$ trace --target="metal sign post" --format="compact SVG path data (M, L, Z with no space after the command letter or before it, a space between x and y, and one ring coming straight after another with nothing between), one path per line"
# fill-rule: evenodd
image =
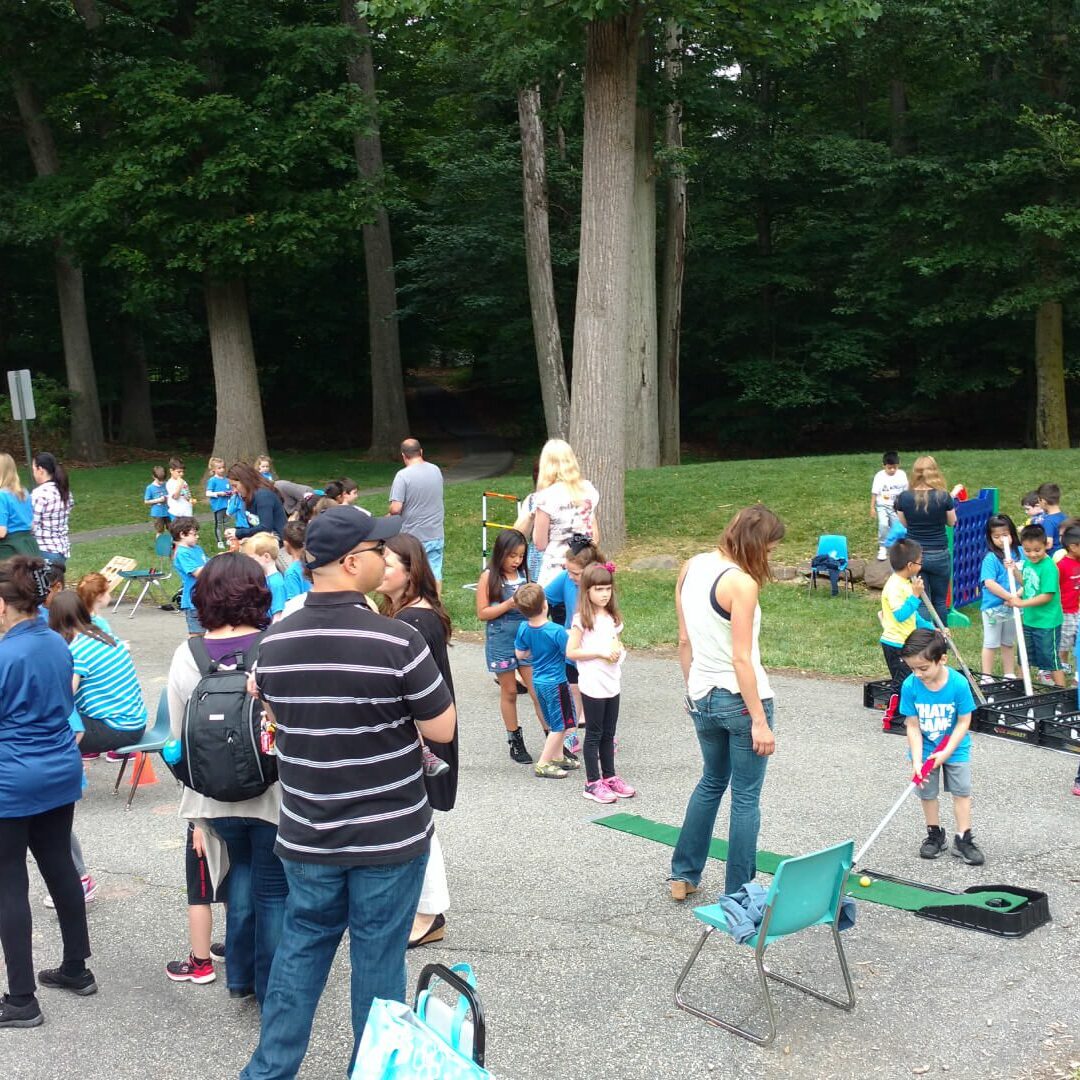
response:
M13 419L21 421L24 445L28 469L32 469L32 457L28 429L28 421L36 418L30 369L8 371L7 375Z

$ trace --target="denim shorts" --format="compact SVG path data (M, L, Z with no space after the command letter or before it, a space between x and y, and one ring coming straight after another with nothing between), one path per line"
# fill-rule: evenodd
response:
M1001 647L1006 647L1010 648L1016 646L1016 629L1013 609L1003 605L981 612L983 628L983 649L995 649Z
M442 581L443 571L443 559L445 542L442 538L437 540L423 541L422 544L434 576L438 581Z
M196 609L192 608L183 609L189 634L193 634L198 635L205 634L205 629L199 621Z
M924 801L935 801L939 795L940 774L944 771L944 790L955 797L971 797L972 778L970 761L958 762L947 761L942 765L931 772L924 785L918 788L919 798Z
M1024 626L1024 636L1029 662L1032 668L1042 671L1056 671L1062 669L1057 646L1061 627L1047 628Z

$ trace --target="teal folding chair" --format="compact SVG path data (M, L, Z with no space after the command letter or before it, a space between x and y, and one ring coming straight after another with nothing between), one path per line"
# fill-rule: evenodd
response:
M162 583L172 578L173 572L171 561L173 542L171 535L166 531L155 538L155 555L160 559L164 559L167 569L154 568L119 571L118 576L125 582L112 610L115 614L132 584L142 587L129 614L129 619L133 616L151 588L156 589L163 603L169 603L169 598L162 590Z
M697 907L693 915L707 926L677 980L674 997L676 1006L714 1025L762 1046L770 1045L777 1036L777 1015L768 982L773 979L847 1011L855 1007L854 990L838 927L841 903L853 859L853 840L814 853L781 861L767 895L764 915L757 933L744 943L754 950L759 984L767 1006L770 1029L766 1035L757 1034L690 1004L681 995L682 986L714 929L731 934L724 912L718 904ZM765 950L774 942L810 927L830 924L848 999L841 1000L771 970L764 963Z
M114 795L118 793L128 762L129 756L140 752L144 755L139 761L134 772L125 809L129 811L145 765L146 754L153 753L160 754L171 736L167 694L167 688L163 688L160 695L153 726L147 728L138 742L118 749L116 753L123 757L114 787Z

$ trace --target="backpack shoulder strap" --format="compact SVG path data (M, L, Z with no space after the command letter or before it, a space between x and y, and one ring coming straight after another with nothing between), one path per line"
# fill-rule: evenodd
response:
M206 676L216 671L219 667L211 658L201 635L188 638L189 649L201 676Z
M260 632L243 655L236 654L237 666L249 672L253 669L259 648L265 632Z

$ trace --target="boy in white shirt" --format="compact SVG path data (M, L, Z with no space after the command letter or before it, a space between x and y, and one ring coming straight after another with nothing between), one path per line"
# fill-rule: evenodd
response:
M877 519L879 547L876 560L883 561L887 558L885 540L896 521L895 500L898 495L908 489L908 480L905 472L899 468L900 460L897 452L885 452L882 457L883 468L874 475L871 491L871 517Z

